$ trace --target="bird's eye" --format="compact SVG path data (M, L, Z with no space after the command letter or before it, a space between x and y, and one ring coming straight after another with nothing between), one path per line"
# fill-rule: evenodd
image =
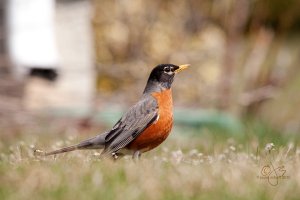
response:
M171 71L170 67L165 67L164 70L166 72L170 72Z

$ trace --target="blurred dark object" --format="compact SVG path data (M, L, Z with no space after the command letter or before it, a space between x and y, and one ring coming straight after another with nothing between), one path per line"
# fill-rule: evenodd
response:
M15 124L19 122L24 122L25 116L22 109L22 102L23 90L24 84L14 79L11 73L11 65L9 59L7 44L8 37L7 24L7 6L8 0L1 0L0 3L0 124L2 129L4 125L11 126L11 124Z
M6 15L6 5L7 1L6 0L2 0L1 2L0 0L0 110L6 108L12 108L15 102L19 101L21 96L22 96L22 84L13 79L11 75L10 65L8 57L7 44L7 36ZM16 110L19 108L16 104Z
M6 40L7 36L6 25L6 0L1 0L0 3L0 77L7 75L9 72L9 67L7 51L7 45Z
M48 68L50 69L44 68L30 68L30 72L29 75L33 77L38 77L43 78L50 81L55 81L58 76L58 74L54 68Z
M248 24L249 24L249 30L256 30L263 26L270 28L277 32L282 33L292 33L300 31L300 12L299 14L300 0L288 0L284 1L280 0L262 0L260 1L253 1L252 4L250 16Z

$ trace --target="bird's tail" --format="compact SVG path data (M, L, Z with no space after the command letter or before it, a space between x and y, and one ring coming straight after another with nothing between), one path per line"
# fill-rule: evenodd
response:
M74 151L74 150L78 149L77 145L73 145L73 146L66 147L56 150L49 152L47 152L43 155L47 156L51 155L58 154L66 152Z
M44 155L46 156L58 154L72 151L82 149L101 149L105 147L105 139L106 133L98 135L96 137L88 139L79 143L79 144L62 148L60 149L48 152L47 151Z

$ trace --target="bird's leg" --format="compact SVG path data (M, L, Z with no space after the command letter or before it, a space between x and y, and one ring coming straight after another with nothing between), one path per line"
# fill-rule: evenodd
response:
M112 157L115 162L118 158L119 157L117 153L112 153Z
M138 161L139 160L141 156L141 152L139 151L135 151L133 154L132 158L134 161Z
M111 158L115 161L116 161L124 156L124 154L120 153L116 152L118 153L112 153L112 157Z

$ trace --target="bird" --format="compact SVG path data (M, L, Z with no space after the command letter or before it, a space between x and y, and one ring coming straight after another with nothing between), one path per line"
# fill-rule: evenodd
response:
M179 72L189 67L189 64L179 65L179 66L172 64L160 64L152 69L145 88L139 101L131 107L129 109L116 123L111 130L105 132L83 141L75 145L44 153L45 156L53 155L77 150L94 149L104 149L100 154L100 157L106 157L116 159L125 155L132 155L132 158L136 160L140 158L141 154L151 150L158 146L167 138L171 131L173 126L173 105L172 92L171 88L175 75Z

